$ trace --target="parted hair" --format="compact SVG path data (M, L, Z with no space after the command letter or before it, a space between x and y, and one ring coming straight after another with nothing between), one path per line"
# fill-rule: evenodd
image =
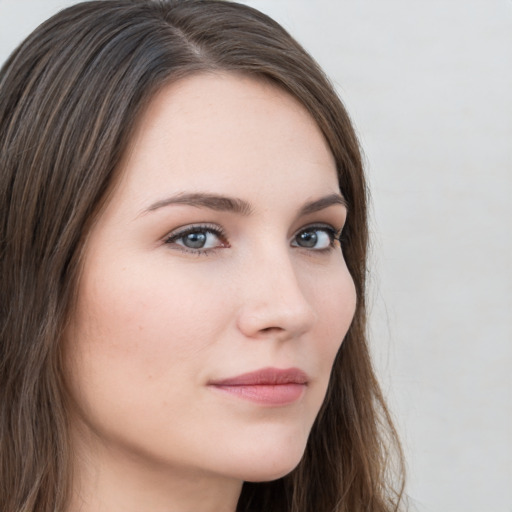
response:
M167 84L193 74L223 71L270 81L300 101L319 125L336 161L340 189L348 203L344 255L355 284L358 299L355 316L334 364L326 399L312 429L303 458L291 474L272 482L244 483L238 506L239 512L388 512L400 510L403 502L403 460L397 436L373 370L366 339L365 290L367 239L367 194L358 142L349 118L334 89L317 64L281 26L252 7L221 0L104 0L79 3L62 11L38 27L11 55L0 71L0 508L4 512L66 512L72 477L61 338L73 305L88 231L106 203L138 119L156 93Z

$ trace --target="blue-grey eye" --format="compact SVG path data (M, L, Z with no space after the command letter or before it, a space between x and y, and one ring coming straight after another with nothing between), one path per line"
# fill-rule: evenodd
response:
M310 227L312 228L307 228L299 232L295 237L292 245L303 248L318 250L326 249L332 246L335 239L335 231L326 227Z
M304 231L299 234L297 238L298 245L302 247L312 248L316 246L319 237L317 232L312 230Z
M182 244L187 247L195 249L204 248L208 240L208 234L204 232L193 232L185 235L181 237Z
M197 229L184 234L176 238L175 242L190 249L208 249L216 247L222 244L217 234L210 230L201 229Z
M166 244L173 245L177 245L188 249L201 251L215 248L223 246L222 234L217 230L209 227L193 226L170 235L166 240Z

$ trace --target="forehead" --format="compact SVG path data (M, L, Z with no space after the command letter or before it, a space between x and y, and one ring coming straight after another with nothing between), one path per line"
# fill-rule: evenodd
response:
M317 124L301 103L282 89L265 81L229 73L210 73L188 77L164 87L153 99L139 121L121 170L122 181L129 182L131 189L152 195L184 189L207 189L212 192L224 193L226 185L238 188L242 185L251 192L263 188L264 183L272 183L272 187L286 190L299 182L310 196L339 190L333 156Z

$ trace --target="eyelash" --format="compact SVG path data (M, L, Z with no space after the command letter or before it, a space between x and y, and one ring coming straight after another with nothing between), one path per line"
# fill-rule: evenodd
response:
M165 238L164 243L167 245L175 244L179 251L199 256L202 255L209 255L213 254L219 249L226 248L230 246L227 240L225 231L217 225L205 224L199 224L197 225L191 225L170 234ZM310 231L322 231L328 235L330 242L328 247L318 249L305 247L297 245L292 246L311 252L318 253L326 253L331 251L336 248L338 244L343 247L345 241L343 236L343 232L336 229L332 226L324 224L313 224L302 228L294 234L293 241L301 234ZM188 235L197 233L207 234L206 233L212 234L220 240L221 245L209 248L192 248L176 243Z

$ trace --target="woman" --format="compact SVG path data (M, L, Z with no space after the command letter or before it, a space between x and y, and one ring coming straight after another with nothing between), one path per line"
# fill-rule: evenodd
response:
M319 67L280 26L253 8L223 1L146 1L112 0L75 4L44 23L12 54L0 73L1 228L2 324L0 380L0 509L12 511L280 511L388 511L400 509L402 482L389 483L389 453L400 448L371 366L365 339L365 262L367 241L365 187L358 144L346 112Z

